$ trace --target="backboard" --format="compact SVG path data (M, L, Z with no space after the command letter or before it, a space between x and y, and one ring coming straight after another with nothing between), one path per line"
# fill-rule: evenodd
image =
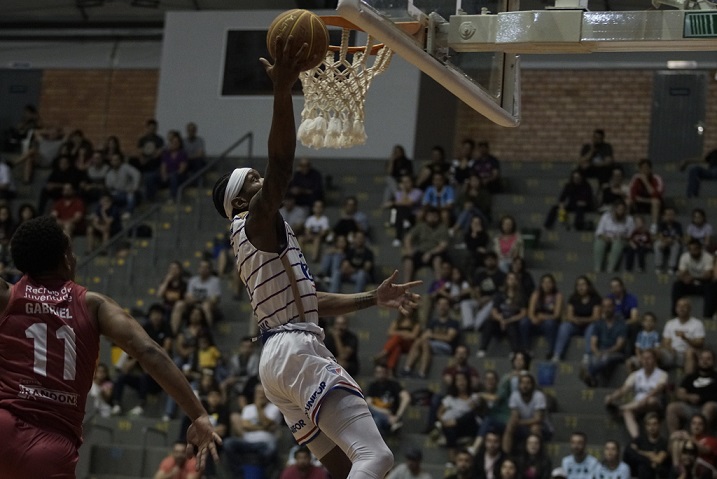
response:
M517 127L520 122L520 103L519 60L517 55L510 53L483 51L458 52L445 46L447 42L450 16L458 12L472 14L506 12L513 0L338 0L337 13L366 32L445 87L468 105L495 123L507 127ZM419 21L426 27L417 35L413 35L397 27L396 22Z

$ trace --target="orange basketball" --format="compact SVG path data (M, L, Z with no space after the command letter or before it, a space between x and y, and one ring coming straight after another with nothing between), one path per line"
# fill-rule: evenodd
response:
M278 36L286 40L291 35L293 39L293 45L297 53L304 43L308 45L304 59L299 62L302 70L309 70L319 65L323 60L327 52L329 44L329 35L326 26L319 16L307 10L301 9L294 9L285 12L276 17L270 26L267 35L267 46L271 57L275 59L275 41ZM310 59L317 55L313 63Z

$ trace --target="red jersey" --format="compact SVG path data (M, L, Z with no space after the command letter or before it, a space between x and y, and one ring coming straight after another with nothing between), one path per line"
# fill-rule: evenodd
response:
M0 319L0 408L6 409L22 420L39 428L57 432L80 444L82 440L82 422L84 417L86 397L92 384L94 371L99 351L99 327L87 309L85 298L87 289L71 281L61 281L38 283L24 275L11 289L10 300Z

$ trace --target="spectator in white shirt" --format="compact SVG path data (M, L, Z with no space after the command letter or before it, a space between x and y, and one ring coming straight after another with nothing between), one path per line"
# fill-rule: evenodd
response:
M562 458L561 467L566 475L566 479L594 479L594 474L599 464L598 460L593 456L587 453L586 449L587 441L587 437L584 433L576 431L572 433L570 440L570 446L571 454Z
M219 278L213 274L210 263L205 260L200 262L197 275L192 276L187 283L187 288L184 299L177 301L172 309L171 318L171 325L174 331L180 330L182 320L186 311L190 310L193 305L199 305L205 313L206 320L209 326L212 325L216 311L221 295L221 286Z
M649 349L641 352L641 358L642 368L631 373L621 387L606 396L604 401L607 406L616 405L616 401L632 393L632 400L619 406L620 411L624 419L626 428L633 439L637 438L640 432L636 416L651 411L657 411L663 409L663 396L667 381L667 372L657 367L657 356L655 351Z
M330 231L330 225L328 217L324 214L324 203L320 200L316 200L312 208L312 215L305 219L303 227L303 234L301 238L303 251L311 251L311 261L316 262L321 259L321 246Z
M16 189L11 169L6 160L0 157L0 199L7 201L14 199L16 196Z
M712 318L715 312L717 304L717 299L714 294L714 257L704 250L703 244L699 240L693 239L688 242L688 250L681 255L678 267L677 278L672 287L672 297L673 315L675 311L678 299L691 295L697 295L704 297L703 308L703 315L704 319Z
M615 272L622 255L623 250L634 228L634 222L633 217L627 214L627 206L623 200L617 200L614 204L612 210L605 213L601 217L595 233L594 248L594 269L597 273L603 270L603 266L607 255L607 272Z
M121 154L115 153L110 156L110 167L105 176L105 186L110 193L117 205L125 208L128 213L132 213L135 207L137 199L137 191L140 185L141 175L137 169L124 161Z
M507 453L511 454L514 440L522 443L529 434L534 434L541 438L545 441L549 439L552 429L547 417L547 404L545 396L542 392L536 389L536 383L534 377L526 372L521 372L519 380L518 390L513 392L509 399L509 405L511 412L503 437L503 450Z
M603 461L598 464L594 472L594 479L631 479L631 472L628 466L620 460L620 447L617 441L611 440L607 440L604 446Z
M683 367L685 375L692 374L695 368L697 353L704 347L705 331L703 321L691 316L691 304L688 299L684 298L677 301L676 309L677 317L668 321L664 326L662 344L658 352L663 367Z

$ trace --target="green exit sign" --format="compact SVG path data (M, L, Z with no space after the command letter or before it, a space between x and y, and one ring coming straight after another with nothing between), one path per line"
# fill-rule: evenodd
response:
M684 25L683 38L717 38L717 11L711 11L707 12L685 12L684 17Z

